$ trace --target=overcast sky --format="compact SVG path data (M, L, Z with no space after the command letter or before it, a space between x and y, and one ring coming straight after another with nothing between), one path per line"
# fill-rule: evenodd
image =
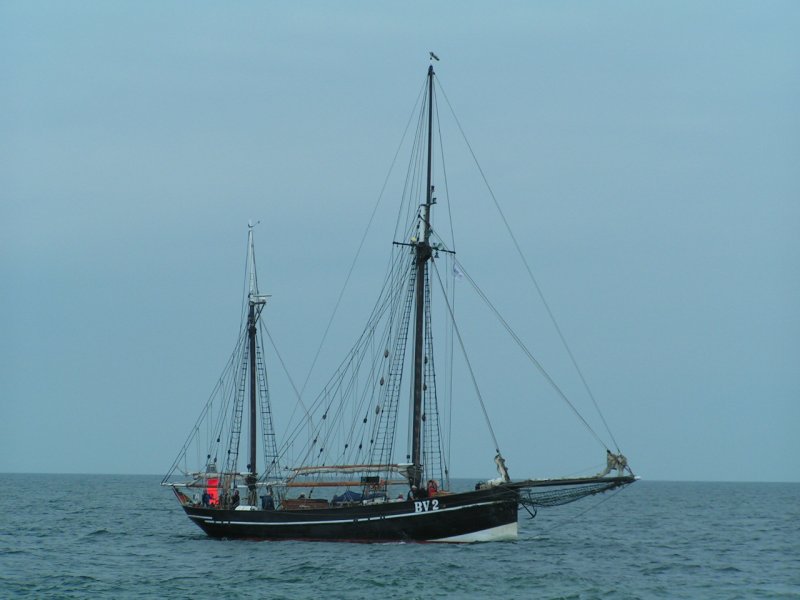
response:
M265 316L293 378L303 382L425 76L429 49L438 53L437 74L618 442L636 472L651 480L800 481L800 38L800 3L715 1L683 2L26 2L0 4L0 472L165 473L231 352L238 325L248 218L262 221L255 233L263 291L274 294ZM456 150L448 176L462 261L491 294L543 362L596 425L595 416L480 183ZM604 453L548 389L516 380L531 366L485 347L480 367L490 372L512 371L483 391L512 476L564 475L601 464ZM355 277L308 389L326 379L362 325L383 274L370 273L370 263L383 265L391 246L380 223L394 222L396 191L388 190L364 258L365 273ZM453 476L493 476L493 449L477 413L459 417L455 427L470 434L453 449ZM278 365L270 365L276 416L290 412L292 393Z

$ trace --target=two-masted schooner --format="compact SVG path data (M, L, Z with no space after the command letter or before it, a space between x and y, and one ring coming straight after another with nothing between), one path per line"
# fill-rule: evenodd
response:
M188 517L211 537L307 540L465 542L515 539L518 531L518 510L558 505L625 486L636 480L622 455L607 450L607 468L600 474L578 478L512 480L492 431L498 477L462 492L451 488L447 444L442 425L445 382L436 379L431 303L435 285L446 297L448 274L462 276L464 269L432 224L435 186L433 181L435 96L435 73L431 64L423 88L410 169L385 283L361 334L322 392L308 405L298 396L296 417L280 441L276 434L265 363L263 314L268 297L258 290L252 227L248 231L248 274L239 341L205 408L162 484L171 487ZM462 343L451 302L445 299L441 313L448 318L449 352ZM407 397L409 405L407 427L401 406ZM407 435L408 448L400 448L402 433Z

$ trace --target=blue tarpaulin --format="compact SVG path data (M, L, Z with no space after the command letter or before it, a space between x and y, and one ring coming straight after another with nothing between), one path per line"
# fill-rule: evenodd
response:
M332 502L333 504L337 504L354 502L358 502L363 499L363 495L357 492L346 490L342 495L338 496L334 495Z

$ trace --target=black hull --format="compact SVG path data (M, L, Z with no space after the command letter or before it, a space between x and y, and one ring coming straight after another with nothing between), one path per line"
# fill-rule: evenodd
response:
M430 499L307 510L223 510L190 506L184 506L187 515L211 537L272 540L311 540L381 542L404 541L424 542L429 541L454 542L489 541L516 538L519 494L515 489L500 487L490 489L435 497Z

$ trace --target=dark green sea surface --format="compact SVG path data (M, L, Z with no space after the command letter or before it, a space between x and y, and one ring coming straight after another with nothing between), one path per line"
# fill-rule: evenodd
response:
M158 476L12 475L4 475L5 491L0 497L0 598L214 598L383 598L561 598L568 599L619 598L667 599L800 598L800 484L638 482L623 491L540 512L532 521L523 510L520 514L520 539L513 542L462 545L217 541L208 538L185 517L169 489L160 488ZM462 480L462 488L475 482Z

